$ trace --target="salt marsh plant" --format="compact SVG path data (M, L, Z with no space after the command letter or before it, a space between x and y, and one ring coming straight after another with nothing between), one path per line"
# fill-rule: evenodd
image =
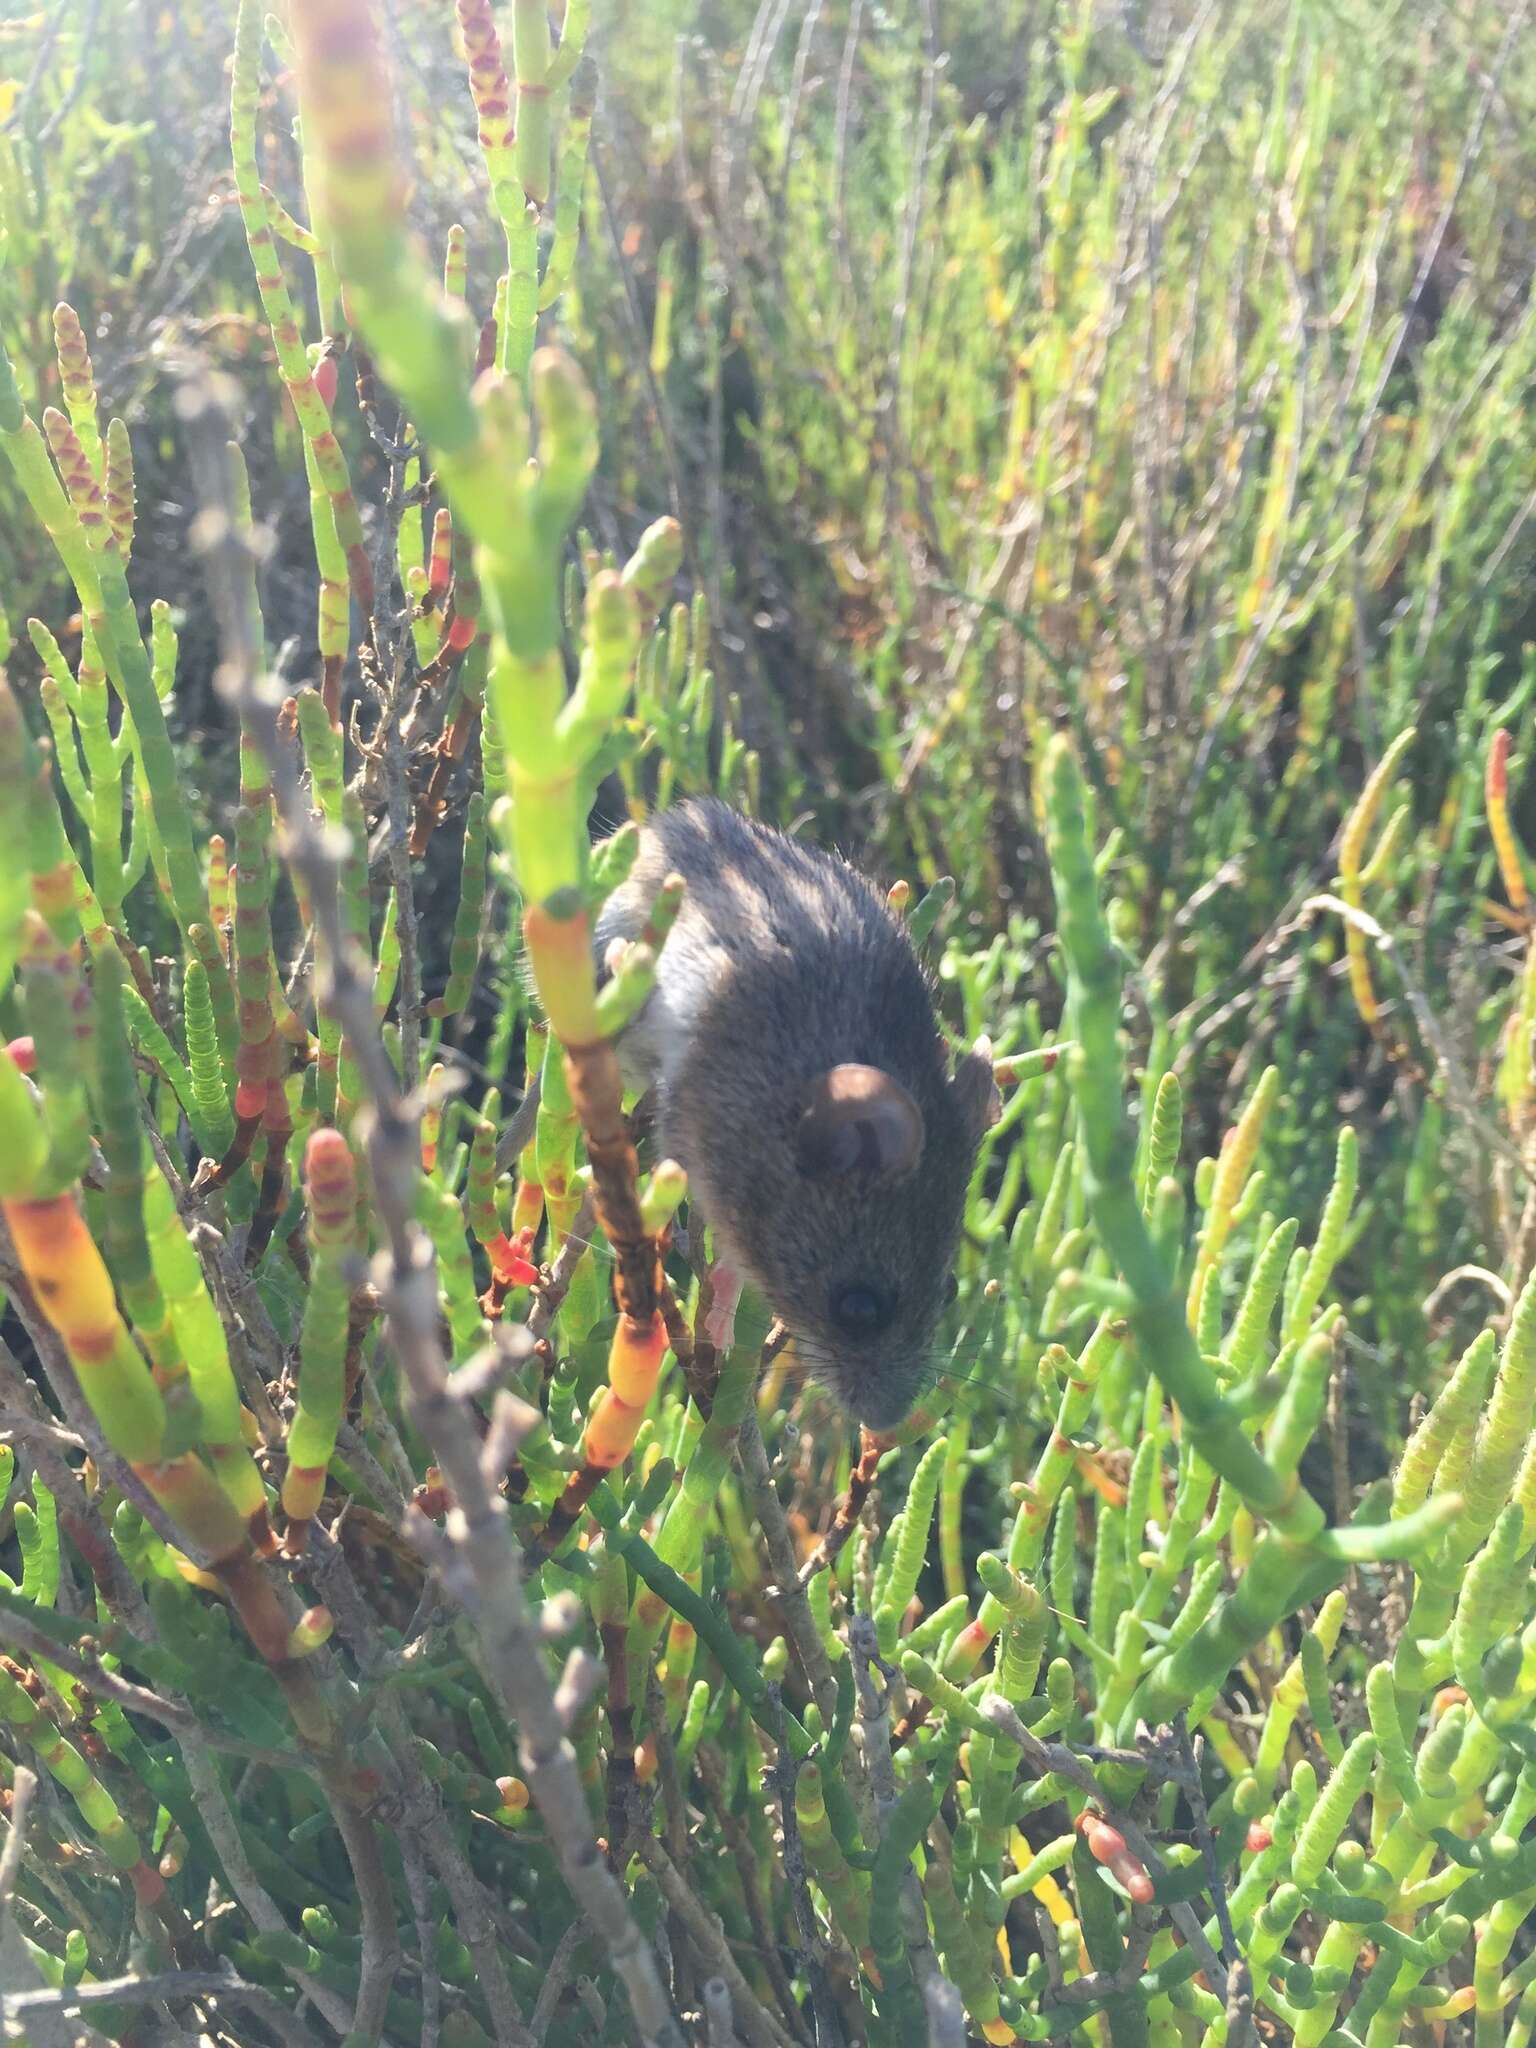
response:
M101 415L86 329L67 304L52 317L59 405L34 416L0 367L0 446L75 607L66 633L33 620L0 688L0 955L9 1046L0 1058L0 1538L0 2012L23 2040L471 2043L1234 2042L1282 2029L1311 2048L1423 2038L1527 2041L1536 2018L1536 1606L1536 1323L1531 1184L1536 939L1511 774L1512 713L1489 726L1476 851L1521 958L1498 1002L1497 1064L1470 1077L1398 942L1392 914L1425 851L1410 805L1415 732L1401 717L1296 917L1344 956L1331 999L1377 1060L1496 1155L1502 1192L1486 1262L1449 1276L1494 1310L1409 1414L1408 1386L1373 1445L1390 1469L1356 1480L1347 1397L1362 1189L1358 1135L1283 1057L1248 1078L1218 1149L1193 1162L1183 1102L1201 1040L1172 1033L1138 944L1137 871L1103 829L1126 766L1098 711L1075 737L1026 722L1031 779L1052 882L1049 1009L1031 984L1028 934L973 935L937 867L891 897L940 971L957 1037L991 1035L1004 1102L971 1186L955 1313L918 1412L890 1438L857 1440L750 1313L717 1351L707 1264L677 1167L638 1156L612 1043L648 992L679 901L672 887L599 988L592 920L635 859L633 830L591 843L598 790L761 792L761 767L716 705L711 604L677 592L686 536L665 517L610 552L581 527L602 440L591 382L539 329L575 273L593 97L584 8L514 0L509 53L492 8L462 0L457 26L495 230L427 251L411 231L394 83L372 0L302 0L282 23L243 0L232 33L232 184L304 483L314 670L291 674L262 611L266 534L217 375L181 364L176 419L240 768L225 831L185 784L173 739L186 678L171 615L141 583L133 433ZM1316 1143L1332 1120L1296 1205L1273 1166L1277 1125ZM1066 158L1048 181L1059 290L1073 284ZM291 191L261 176L277 106L297 127ZM1078 78L1057 141L1080 158L1097 118ZM932 732L949 760L970 715L964 693ZM1258 562L1239 602L1254 630L1271 570ZM1266 495L1274 549L1295 503ZM506 1107L539 1077L536 1120Z

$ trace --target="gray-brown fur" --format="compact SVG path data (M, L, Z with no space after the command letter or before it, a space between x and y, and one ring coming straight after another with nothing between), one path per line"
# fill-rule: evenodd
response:
M876 890L846 862L740 817L717 801L679 805L650 821L632 877L604 909L596 932L600 956L616 937L634 937L664 876L677 871L688 886L681 913L660 959L657 989L620 1043L630 1083L657 1088L659 1147L685 1165L693 1201L713 1228L720 1250L790 1327L809 1366L851 1412L875 1428L890 1427L906 1413L921 1388L959 1234L965 1191L992 1099L989 1061L965 1059L952 1080L928 982L903 929ZM848 1061L879 1068L902 1086L921 1110L925 1142L917 1167L902 1174L809 1176L796 1165L796 1130L818 1076ZM853 1335L833 1318L839 1289L871 1288L891 1316L878 1335Z

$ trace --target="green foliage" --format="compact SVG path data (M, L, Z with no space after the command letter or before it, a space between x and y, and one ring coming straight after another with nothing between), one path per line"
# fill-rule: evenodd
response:
M145 1975L184 2032L239 2042L933 2042L1062 2038L1211 2047L1241 2035L1242 1966L1264 2030L1373 2048L1450 2025L1486 2047L1536 2026L1536 1447L1536 1080L1528 797L1536 46L1491 5L1462 10L1454 53L1400 7L1171 9L1165 47L1093 6L892 10L598 5L600 197L585 174L595 105L585 5L395 5L381 46L368 0L306 0L291 16L192 0L166 39L115 7L1 23L0 599L28 624L0 687L0 953L11 1054L0 1053L0 1848L25 1831L0 1929L7 2022L49 2041L77 1989L94 2038L146 2039ZM958 1048L988 1035L1004 1100L972 1181L956 1302L919 1409L891 1439L858 1441L748 1295L723 1355L710 1278L671 1238L682 1173L625 1155L611 1038L649 992L676 892L598 991L589 924L636 856L623 816L707 788L854 844L897 888ZM543 1076L537 1122L501 1155L519 1077ZM203 160L186 137L217 92L233 121ZM189 338L237 378L232 391L184 368Z

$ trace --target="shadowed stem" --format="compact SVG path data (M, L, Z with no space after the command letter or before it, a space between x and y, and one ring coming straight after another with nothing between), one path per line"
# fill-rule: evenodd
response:
M777 1585L778 1602L792 1643L824 1726L831 1727L836 1712L836 1687L825 1646L816 1627L804 1586L799 1579L789 1528L777 1492L756 1416L749 1404L743 1416L738 1437L737 1456L753 1501Z

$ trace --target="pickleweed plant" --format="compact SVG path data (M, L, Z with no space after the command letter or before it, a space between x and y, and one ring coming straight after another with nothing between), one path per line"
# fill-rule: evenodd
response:
M932 19L915 76L923 196L856 94L887 110L911 52L847 17L825 95L812 8L779 91L780 8L751 21L703 184L685 46L671 138L646 130L732 294L730 337L674 226L653 310L628 297L636 249L599 169L639 28L572 0L384 9L367 0L224 8L232 205L251 265L239 322L268 377L259 437L208 349L166 351L165 437L102 407L111 338L74 303L32 309L0 366L4 487L53 561L50 617L0 625L0 1288L0 2032L21 2040L543 2044L1114 2043L1528 2041L1536 2018L1535 942L1527 829L1531 663L1494 688L1493 626L1458 707L1414 687L1496 506L1464 472L1421 561L1432 444L1466 425L1458 302L1399 389L1371 297L1400 252L1366 202L1376 131L1341 169L1327 236L1299 260L1336 89L1300 13L1265 101L1222 113L1240 32L1206 14L1169 48L1160 96L1113 126L1121 48L1069 8L1023 110L960 120ZM853 1431L749 1293L725 1336L706 1234L626 1090L614 1042L648 997L683 899L665 882L639 938L598 965L592 935L651 803L702 790L793 811L805 764L756 752L726 540L681 488L701 459L723 479L725 350L808 336L800 383L766 388L754 456L777 504L804 478L852 598L860 547L876 563L878 843L910 849L913 878L886 878L958 1045L990 1037L1001 1102L971 1179L954 1301L913 1413L887 1437ZM1137 807L1166 816L1171 757L1137 722L1175 688L1149 641L1112 685L1110 640L1074 682L1050 644L1111 590L1134 527L1106 508L1124 481L1153 523L1163 457L1125 428L1121 326L1199 328L1181 407L1230 425L1179 602L1216 606L1200 550L1221 541L1224 666L1190 697L1189 817L1165 860ZM1285 259L1249 252L1267 324L1213 352L1202 321L1212 275L1170 234L1168 296L1143 305L1136 211L1176 129L1197 183L1220 116L1249 170L1210 230L1223 262L1256 202ZM956 632L944 688L899 651L934 609L925 569L966 542L991 423L1034 508ZM1420 637L1356 760L1329 733L1366 570L1404 577ZM982 658L1020 617L1040 639L996 751L1027 791L976 779ZM1254 679L1310 630L1321 650L1259 797ZM1359 271L1334 316L1355 368L1319 414L1322 330L1301 307L1343 246ZM153 540L173 501L187 507L207 618L172 611ZM1456 460L1512 437L1530 334L1483 362L1491 412ZM668 491L618 451L634 377L648 379ZM1007 833L1039 840L1039 902L987 900ZM1424 1263L1466 1156L1487 1162L1446 1269ZM1106 403L1093 422L1073 397L1075 344L1100 348ZM947 309L918 231L931 197L957 298ZM982 356L1024 309L1002 409ZM1235 938L1237 861L1263 871L1257 922ZM677 410L691 376L711 376L700 455ZM807 245L780 304L764 303L787 232ZM1322 479L1343 495L1348 543L1307 507ZM872 370L890 260L907 279ZM904 237L858 239L903 190ZM0 192L27 184L0 126ZM187 773L226 736L228 779ZM1161 408L1177 346L1149 358Z

